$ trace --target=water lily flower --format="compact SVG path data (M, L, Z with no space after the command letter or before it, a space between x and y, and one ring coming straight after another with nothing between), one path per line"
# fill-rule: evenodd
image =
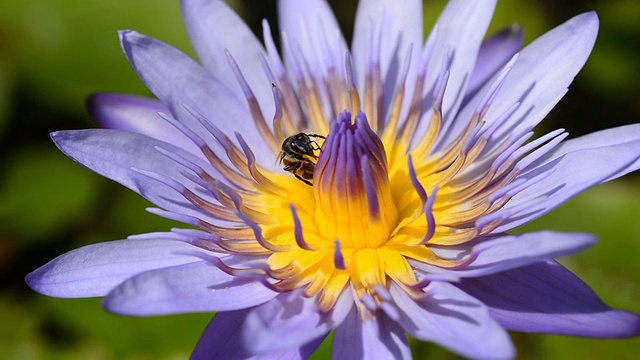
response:
M522 49L519 29L507 29L483 42L496 2L491 0L451 0L424 41L421 1L360 0L350 50L325 0L280 0L278 4L282 51L277 51L268 22L263 23L264 39L258 40L236 14L221 0L182 0L182 13L200 64L161 41L130 31L119 32L123 51L136 72L159 101L124 95L102 94L92 97L91 113L107 128L52 133L53 142L69 157L88 168L127 187L157 205L149 212L184 223L186 228L86 246L60 256L27 276L28 285L44 295L69 298L104 297L103 307L119 315L150 316L196 312L217 312L194 350L193 359L266 357L305 358L333 331L334 358L411 358L407 335L438 344L459 355L472 358L510 358L516 354L506 330L605 338L640 335L640 316L608 307L579 279L553 259L586 249L596 242L591 234L546 231L513 235L508 232L551 211L584 190L634 171L640 166L640 125L624 126L569 140L563 129L535 136L532 130L561 99L593 48L599 24L594 12L575 16Z

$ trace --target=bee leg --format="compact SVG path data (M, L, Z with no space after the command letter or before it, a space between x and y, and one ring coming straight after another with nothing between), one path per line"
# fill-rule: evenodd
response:
M307 180L303 178L297 174L294 174L296 178L308 185L311 186L313 186L313 184Z
M291 163L291 164L284 167L283 170L290 172L297 170L299 167L298 163Z

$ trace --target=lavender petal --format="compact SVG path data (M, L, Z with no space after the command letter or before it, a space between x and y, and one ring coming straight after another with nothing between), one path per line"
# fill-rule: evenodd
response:
M127 131L146 135L155 139L166 142L185 150L199 157L203 157L202 153L197 146L183 134L178 131L159 116L158 112L169 113L168 109L160 102L147 98L135 96L105 93L91 95L88 101L88 109L92 117L96 119L105 128Z
M104 298L103 305L106 309L117 314L135 316L152 316L187 313L225 311L242 309L255 306L268 301L276 296L274 292L266 288L259 282L253 279L234 277L223 272L207 261L200 261L192 263L159 269L142 273L129 279L117 287Z
M457 285L466 292L482 301L490 310L491 316L507 329L517 331L600 338L616 338L636 336L640 334L640 316L624 311L614 310L604 304L590 288L576 276L555 261L548 261L484 277L463 280Z
M404 330L396 323L383 314L379 313L375 319L368 319L362 320L357 311L351 311L345 320L335 331L333 342L332 354L334 359L342 358L347 359L411 359L411 353Z
M460 0L454 0L448 2L437 21L438 37L435 43L433 54L439 54L430 61L426 76L425 89L431 90L436 82L443 68L449 69L450 75L443 101L442 108L444 119L442 134L445 134L450 125L462 102L467 85L474 67L477 55L492 17L496 4L495 0L474 1ZM418 134L424 133L429 123L432 111L426 111L421 115L420 124L416 130ZM447 60L444 55L449 51L453 58Z
M336 327L339 326L353 307L353 298L350 292L346 291L339 298L333 309L328 312L321 312L315 299L302 296L299 290L294 292L280 294L277 298L250 311L243 324L242 333L244 344L252 354L262 355L275 352L281 352L291 348L300 347L319 338L324 336Z
M576 195L611 178L636 170L640 157L640 140L625 143L595 148L586 148L565 154L561 157L545 164L522 175L521 178L528 179L546 171L553 171L550 175L518 193L500 210L491 216L507 216L506 220L494 230L494 233L502 233L538 218L568 201Z
M145 36L133 31L122 31L120 34L122 47L129 61L147 87L168 107L175 118L197 133L206 133L201 124L185 106L186 105L212 123L230 138L234 138L234 130L243 129L243 136L252 147L260 164L268 168L276 168L273 160L274 156L254 124L247 105L237 97L222 83L194 61L181 52L158 40Z
M136 192L155 204L166 209L213 222L217 221L198 208L187 202L181 194L168 186L141 174L133 169L138 169L160 174L173 179L182 179L181 168L177 163L157 151L155 147L160 147L191 161L205 169L215 178L223 178L208 163L183 150L166 143L138 134L115 130L91 129L93 130L61 131L50 134L60 150L72 159L93 171L117 182Z
M244 95L230 67L225 54L226 49L237 61L261 108L265 118L269 119L273 116L275 108L273 101L271 84L261 66L259 53L265 53L264 47L244 22L224 1L218 0L213 1L203 0L181 0L181 7L186 28L193 46L203 66L219 80L240 99L244 99Z
M299 348L294 348L284 352L271 354L264 356L253 356L247 352L241 340L241 325L250 310L244 309L242 310L218 313L209 324L202 335L191 356L191 360L208 360L247 359L256 360L263 359L302 360L307 358L311 355L324 339L323 336Z
M71 251L58 257L27 275L26 282L33 290L48 296L66 298L79 298L104 296L124 281L138 274L151 270L200 261L199 255L203 254L204 250L180 241L164 239L160 237L153 239L121 240L101 243L85 246Z
M393 284L390 289L391 293L400 313L399 324L411 335L419 339L434 342L464 357L479 358L511 358L515 355L515 351L507 333L490 315L488 309L480 302L449 283L432 282L424 291L429 295L418 302L412 299L397 285Z
M521 27L514 25L495 33L487 41L483 43L479 50L475 65L473 70L466 90L464 104L495 74L520 50L523 44L523 32Z
M529 167L530 168L540 167L545 164L550 163L568 153L580 150L597 148L632 142L640 140L640 125L636 124L632 124L603 130L572 139L563 142ZM606 182L624 175L629 172L640 168L640 163L637 161L619 171L601 182Z
M402 65L409 46L413 45L411 60L411 67L408 74L408 81L406 85L407 93L410 94L413 89L423 42L423 18L422 1L417 0L403 1L392 4L383 0L364 0L359 2L356 15L352 48L359 93L364 95L364 82L367 64L372 56L370 42L372 30L374 34L374 42L380 42L380 54L376 54L380 62L380 67L383 83L384 109L388 109L393 97L395 87L400 75ZM376 38L378 34L382 35L380 39ZM407 102L411 99L408 95Z
M412 262L416 268L429 273L441 273L463 278L484 276L546 260L576 253L594 245L598 241L592 234L572 233L563 233L547 231L512 235L501 236L494 239L486 240L474 245L451 246L446 249L433 249L439 256L452 259L459 259L462 253L475 257L472 261L458 268L452 269L443 269Z
M279 0L278 5L278 17L280 24L280 29L287 38L288 46L299 47L305 60L308 64L313 77L320 85L326 76L326 70L333 67L339 74L343 73L344 56L347 49L346 43L342 35L337 21L331 9L325 0ZM291 70L291 58L287 57L285 52L285 61ZM332 48L326 49L326 44ZM325 49L324 53L318 50Z
M598 19L593 11L575 17L548 32L523 49L504 84L484 118L489 125L515 103L520 101L520 106L495 135L497 141L507 134L519 134L532 128L553 108L547 105L556 101L566 90L586 61L593 47L598 29ZM457 115L452 128L448 133L443 144L453 140L467 124L478 104L491 85L491 79Z

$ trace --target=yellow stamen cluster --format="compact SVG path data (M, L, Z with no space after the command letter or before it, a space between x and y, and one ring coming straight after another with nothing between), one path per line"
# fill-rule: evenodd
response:
M220 237L219 246L229 253L266 256L271 287L282 292L303 288L307 296L316 297L321 310L329 311L348 285L352 288L357 298L367 295L377 300L375 289L392 281L418 297L412 287L418 283L411 261L447 268L459 266L469 259L448 259L438 255L432 248L461 244L488 233L499 224L500 219L478 226L476 221L502 207L509 198L502 196L491 198L494 193L513 181L518 172L513 158L498 158L515 141L509 138L487 150L488 137L479 135L488 105L477 111L457 138L444 147L437 147L442 121L441 103L448 78L444 71L434 88L430 120L426 131L414 142L414 137L422 112L424 73L418 77L404 123L400 121L401 107L404 101L404 72L385 120L381 122L380 97L375 86L366 88L362 105L348 68L346 84L335 91L330 98L332 109L348 106L355 118L348 113L334 114L336 121L326 122L321 99L316 88L303 82L298 84L298 93L294 94L286 80L274 87L274 98L278 106L273 121L273 132L267 130L252 93L247 98L258 127L264 130L268 145L280 142L294 130L326 135L319 161L316 165L312 187L284 173L272 173L257 166L249 149L241 140L242 151L223 138L228 157L237 170L228 167L207 148L203 149L211 163L241 188L229 190L218 182L212 182L221 205L208 204L194 194L184 194L192 203L229 221L245 222L246 226L224 227L203 223L199 227ZM365 82L379 84L379 68L374 67ZM499 165L475 167L481 154ZM373 112L372 119L359 112L361 106ZM300 128L302 114L308 119L306 131ZM274 159L279 150L275 144ZM297 95L300 105L294 102Z

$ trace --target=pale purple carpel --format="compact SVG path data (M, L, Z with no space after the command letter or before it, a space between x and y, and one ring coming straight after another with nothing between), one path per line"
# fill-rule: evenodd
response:
M516 352L505 330L606 338L640 335L640 318L635 314L609 308L580 280L552 259L580 251L596 243L593 235L549 231L512 235L507 232L542 216L588 188L634 171L640 166L640 125L612 129L569 140L563 128L537 137L532 130L563 96L593 48L599 23L595 12L576 16L522 49L520 29L510 28L482 42L496 3L489 0L451 0L424 41L421 1L361 0L350 51L327 4L322 0L279 0L282 52L277 51L267 22L261 42L223 1L182 0L183 17L200 64L165 43L132 31L120 32L122 48L134 69L159 101L124 95L100 94L92 98L90 111L107 129L55 132L51 138L66 155L84 166L135 191L159 207L148 211L183 223L189 228L134 236L128 239L86 246L60 256L27 276L28 285L42 294L58 297L104 297L104 308L119 315L148 316L197 312L217 312L193 353L193 359L226 359L271 356L294 359L307 357L334 330L333 358L411 358L406 335L438 344L466 358L511 358ZM284 139L300 132L327 136L316 140L312 187L284 171L277 160Z

